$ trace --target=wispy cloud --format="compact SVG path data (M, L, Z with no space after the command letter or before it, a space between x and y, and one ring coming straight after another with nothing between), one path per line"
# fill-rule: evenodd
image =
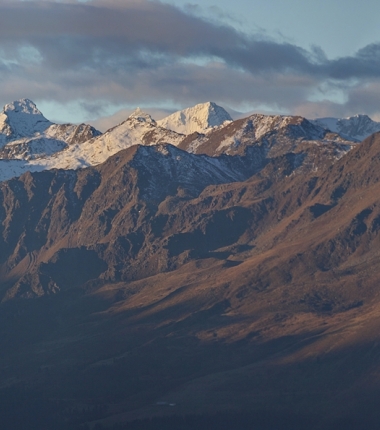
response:
M380 110L372 100L369 88L378 88L380 80L380 43L366 46L350 57L328 59L319 47L306 50L293 44L258 34L247 34L226 23L226 19L211 20L188 9L183 10L158 1L138 0L96 0L87 2L71 1L4 1L0 2L0 77L3 84L0 88L0 98L4 103L19 97L53 100L63 103L77 100L94 113L94 102L100 101L112 104L139 104L172 103L183 105L210 99L236 107L265 105L291 112L299 111L307 107L306 111L329 109L349 114L359 110L375 114ZM327 83L340 86L342 102L332 101L328 93L317 101L313 97Z

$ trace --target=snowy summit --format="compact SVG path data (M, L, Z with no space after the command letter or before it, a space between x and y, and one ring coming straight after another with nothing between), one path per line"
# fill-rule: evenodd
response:
M46 169L49 164L49 157L61 152L72 145L79 144L102 134L87 124L55 124L46 119L34 103L28 99L22 99L5 105L0 115L0 181L16 176L19 176L26 171L38 171Z
M1 114L0 115L0 144L1 146L5 144L7 140L13 140L17 138L28 137L32 136L37 133L40 133L46 130L52 123L46 119L31 100L27 99L22 99L6 105L5 105Z
M137 120L138 122L142 122L149 123L153 125L156 125L156 122L150 115L143 111L138 107L128 118L128 119L133 120Z
M225 109L212 102L207 102L176 112L165 118L157 122L158 125L176 132L187 135L195 132L202 133L206 133L215 127L220 126L232 121L231 117Z

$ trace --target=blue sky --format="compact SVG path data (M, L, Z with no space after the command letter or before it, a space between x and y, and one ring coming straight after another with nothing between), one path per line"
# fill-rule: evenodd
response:
M376 21L380 15L380 2L369 0L363 2L334 0L313 2L297 0L249 0L188 2L184 0L92 0L84 1L0 0L0 105L24 97L32 99L49 119L57 121L92 122L104 128L122 119L137 105L160 117L165 112L210 100L240 112L255 111L302 115L307 117L342 116L365 113L380 121L380 27Z
M316 1L294 0L236 0L232 2L228 0L202 0L197 7L206 15L219 14L227 20L230 19L230 23L248 32L263 34L278 40L285 40L307 49L314 45L322 48L329 58L354 54L357 50L368 44L380 41L380 28L379 24L380 10L380 2L373 0L358 1L354 0L320 0ZM183 0L168 0L168 3L185 8L198 2Z

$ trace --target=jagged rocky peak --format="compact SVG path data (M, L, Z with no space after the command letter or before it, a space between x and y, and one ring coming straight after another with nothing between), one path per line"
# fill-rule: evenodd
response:
M216 127L223 125L232 121L231 117L225 109L212 102L206 102L174 113L156 123L162 127L184 134L190 134L195 132L204 133Z
M6 160L6 164L2 163L0 180L19 175L27 170L43 170L39 163L45 164L46 160L51 156L66 149L70 145L81 144L102 134L92 126L85 124L55 124L46 119L34 102L28 99L21 99L6 105L0 115L0 161ZM37 163L37 167L33 168L26 167L29 161ZM19 167L14 170L17 165Z
M361 114L360 114L344 119L339 120L338 122L341 132L350 135L358 136L358 138L364 138L371 134L380 130L380 123L373 121L369 116Z
M250 117L255 127L255 137L258 139L268 133L275 131L279 131L283 129L293 128L294 137L300 137L301 135L306 138L313 139L322 139L325 133L324 128L316 124L312 124L310 121L303 117L299 116L279 115L274 115L254 114Z
M127 118L130 120L137 120L138 122L142 122L149 123L153 125L156 125L156 121L147 113L143 111L140 107L139 107L135 109L135 111Z
M351 140L360 141L364 139L370 135L376 132L380 131L380 122L373 121L368 115L358 114L353 116L345 118L333 118L331 117L321 118L311 121L315 124L317 124L327 129L340 134L342 136Z
M76 124L54 124L49 127L44 134L46 138L58 139L63 141L70 145L73 144L82 143L93 138L101 135L102 133L90 125L82 123L78 125Z
M35 103L28 99L20 99L4 106L2 113L0 115L0 133L4 135L8 139L30 136L45 131L52 123L44 117L44 116L35 104Z
M41 111L39 110L34 102L30 100L25 98L26 99L21 99L17 101L15 101L4 106L4 112L7 113L11 112L18 113L25 113L29 114L42 115Z

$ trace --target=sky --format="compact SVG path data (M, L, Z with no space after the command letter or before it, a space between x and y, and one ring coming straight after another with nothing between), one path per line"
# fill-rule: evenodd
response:
M204 0L200 1L172 0L161 1L151 0L45 0L0 0L0 105L22 98L32 99L49 120L60 122L89 122L103 130L123 120L138 105L158 119L170 112L207 101L213 101L233 112L257 112L301 115L310 118L330 116L345 117L359 113L367 114L376 120L380 120L380 27L377 21L380 16L380 3L373 0L358 1L324 0L309 2L302 0Z

